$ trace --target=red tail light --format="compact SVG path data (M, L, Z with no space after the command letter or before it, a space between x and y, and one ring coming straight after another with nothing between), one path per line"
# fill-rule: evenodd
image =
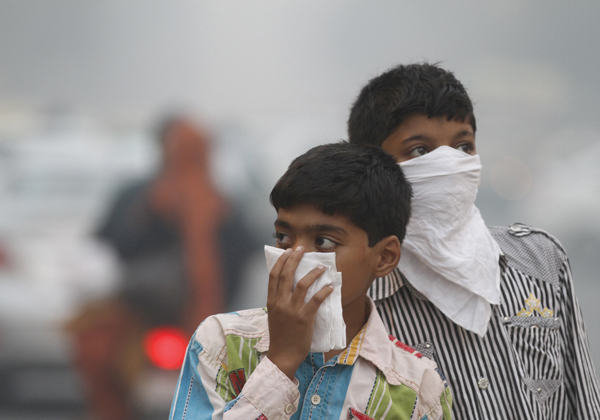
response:
M147 356L152 363L156 366L163 369L177 369L181 368L184 359L188 341L188 337L179 329L171 327L159 327L151 330L144 336L144 349Z

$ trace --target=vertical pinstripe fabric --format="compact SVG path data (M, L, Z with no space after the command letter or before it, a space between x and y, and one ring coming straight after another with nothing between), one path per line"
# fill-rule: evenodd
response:
M385 325L392 335L436 361L448 380L454 397L453 414L455 419L529 419L533 420L600 419L600 392L591 359L581 313L574 293L568 260L560 244L546 232L523 226L518 232L505 228L489 228L505 255L500 260L502 273L500 305L494 306L488 332L483 339L453 323L419 293L396 271L390 276L376 280L370 291Z

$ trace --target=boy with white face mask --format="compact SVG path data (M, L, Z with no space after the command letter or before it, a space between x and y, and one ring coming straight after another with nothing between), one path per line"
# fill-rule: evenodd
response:
M448 379L454 395L453 415L458 419L551 419L600 418L600 392L590 356L581 313L573 290L568 258L557 240L543 231L523 225L487 228L474 204L481 168L475 145L476 124L472 104L463 86L451 73L436 66L424 63L396 67L371 80L362 90L352 108L347 125L350 143L378 146L395 156L413 187L412 213L398 269L375 282L370 291L391 334L435 360Z

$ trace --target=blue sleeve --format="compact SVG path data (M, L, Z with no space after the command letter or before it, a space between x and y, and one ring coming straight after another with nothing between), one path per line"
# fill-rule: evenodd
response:
M173 400L169 420L182 420L188 418L192 418L196 420L212 419L215 411L222 411L225 405L225 401L220 397L216 391L217 386L215 378L218 373L217 369L209 363L200 360L200 355L202 351L202 346L193 337L188 347Z

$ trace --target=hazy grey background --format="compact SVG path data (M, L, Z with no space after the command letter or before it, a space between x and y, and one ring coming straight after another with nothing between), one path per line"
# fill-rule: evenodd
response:
M270 233L273 214L267 203L267 193L291 159L311 146L345 137L345 122L351 102L365 81L395 64L425 60L442 63L466 85L475 103L478 126L477 144L484 168L478 204L488 224L507 225L518 220L547 230L559 238L570 254L577 292L586 320L596 366L600 366L600 282L600 139L598 70L600 66L600 3L549 1L320 1L0 1L0 142L5 158L0 169L0 238L16 263L0 279L0 293L22 299L0 310L5 316L35 320L35 316L61 320L81 298L102 292L112 285L111 257L87 239L117 184L152 170L156 156L147 129L159 113L172 106L185 107L213 130L215 138L214 175L228 195L243 203L257 231ZM261 261L253 271L250 290L260 291ZM263 296L250 293L246 305L252 305Z

